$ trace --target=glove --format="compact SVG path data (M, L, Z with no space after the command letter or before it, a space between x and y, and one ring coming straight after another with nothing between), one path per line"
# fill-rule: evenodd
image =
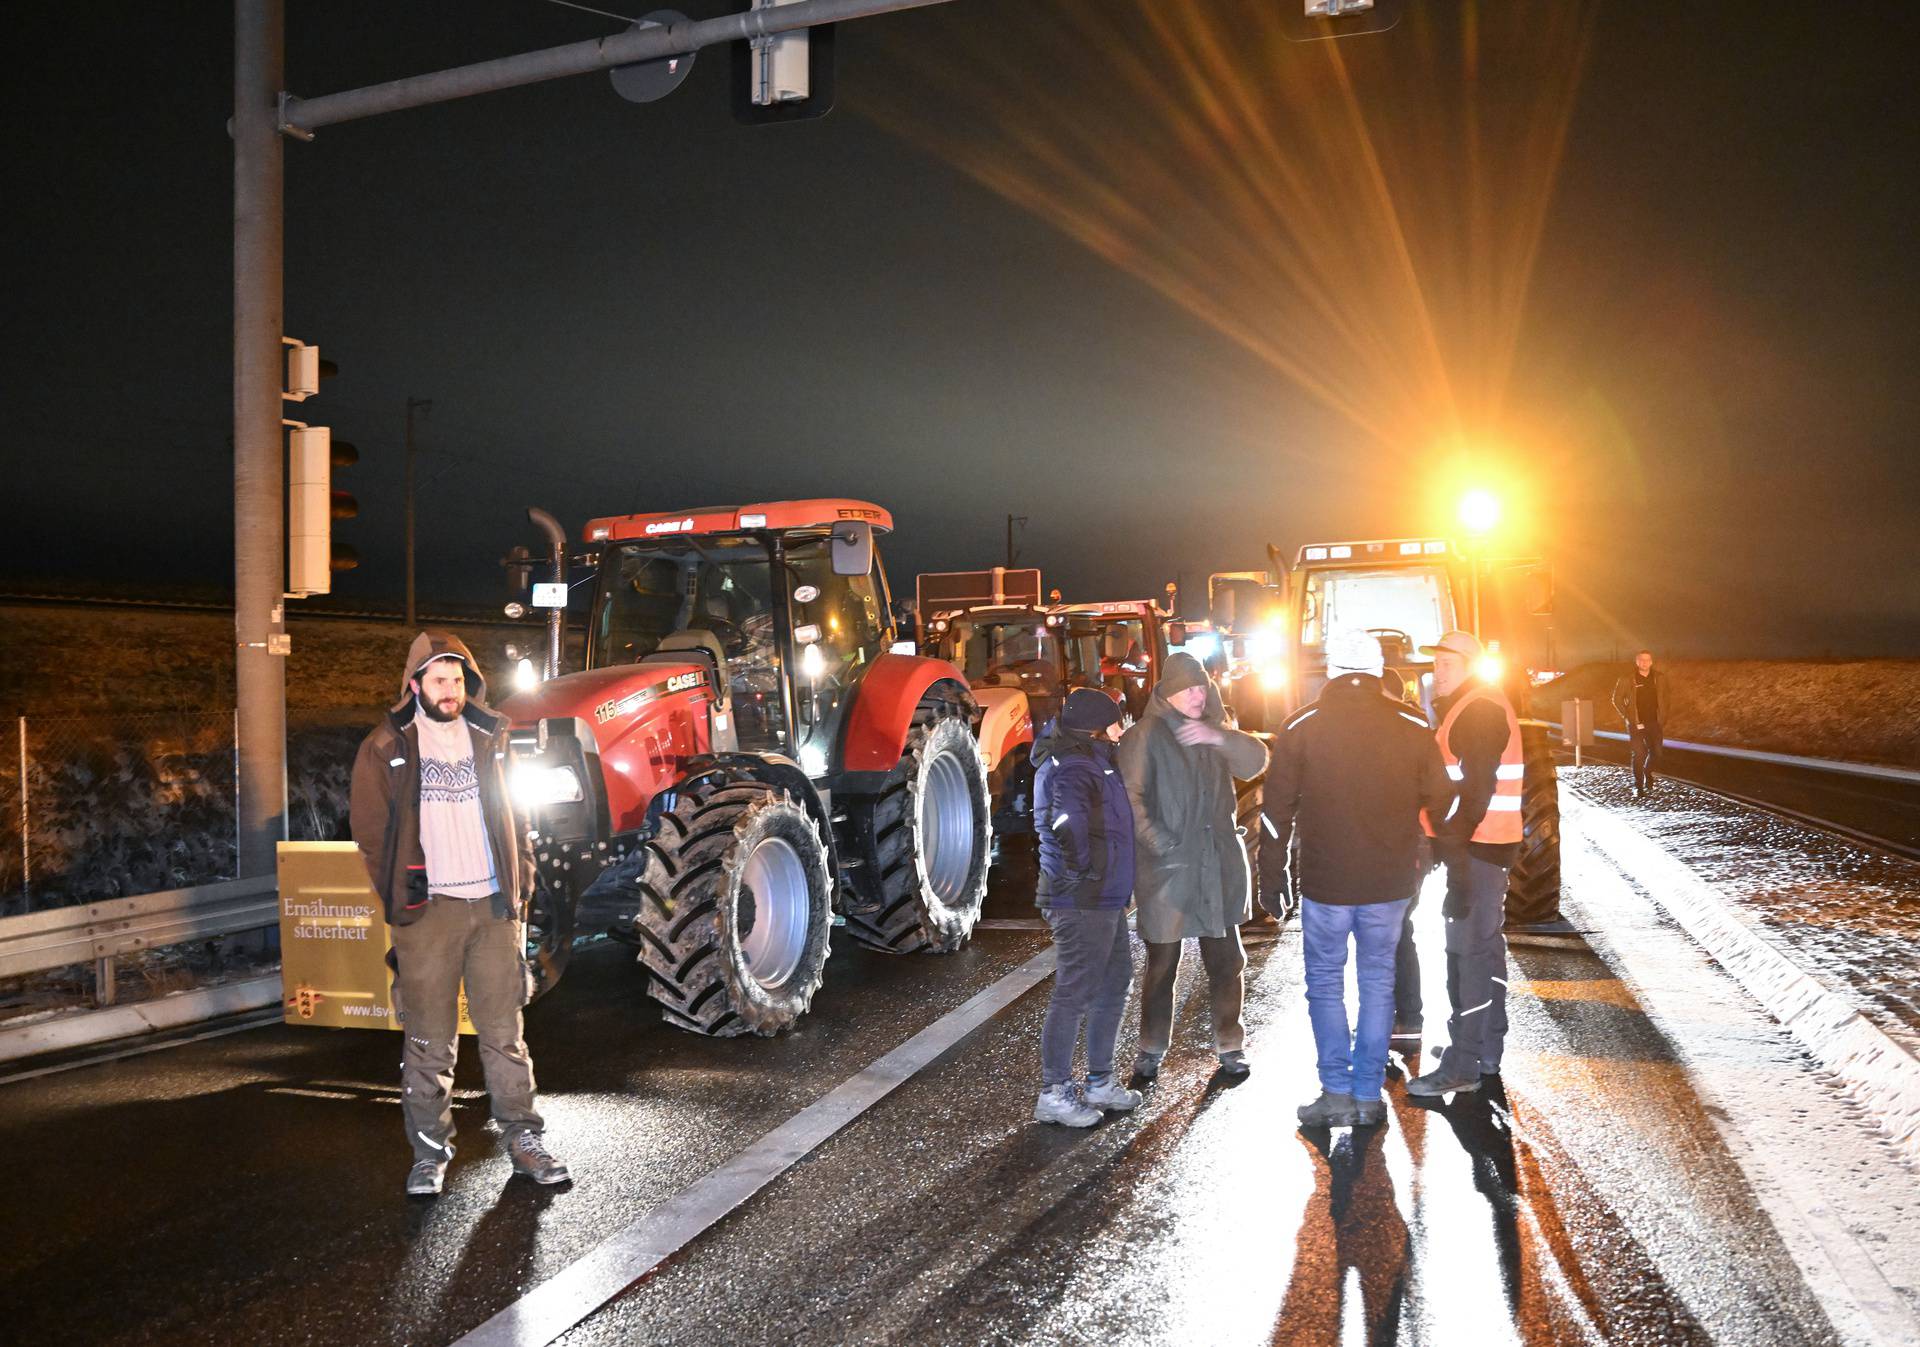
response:
M1431 849L1432 858L1436 864L1449 866L1464 865L1469 857L1466 840L1456 836L1442 836L1433 839Z
M1263 911L1277 920L1283 920L1286 914L1284 894L1286 889L1262 885L1259 897L1259 905Z

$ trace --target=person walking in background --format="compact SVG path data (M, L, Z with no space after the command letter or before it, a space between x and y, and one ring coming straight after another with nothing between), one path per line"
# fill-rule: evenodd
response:
M1105 1110L1128 1111L1138 1106L1142 1095L1112 1080L1116 1039L1131 986L1133 967L1126 911L1133 894L1135 856L1132 807L1114 761L1122 708L1102 690L1081 687L1068 695L1059 716L1044 728L1031 753L1036 767L1034 804L1039 857L1036 901L1052 930L1056 954L1053 988L1041 1034L1042 1088L1033 1113L1036 1120L1083 1128L1099 1121ZM1084 1023L1088 1072L1084 1089L1073 1083L1073 1059Z
M1171 1043L1176 976L1184 939L1197 938L1208 980L1214 1043L1222 1072L1234 1077L1247 1075L1242 1017L1244 955L1238 929L1251 915L1249 866L1236 822L1234 778L1251 779L1266 769L1267 750L1257 737L1226 727L1222 700L1198 661L1188 653L1171 654L1142 718L1120 740L1119 770L1131 800L1135 828L1137 925L1147 947L1136 1077L1152 1082Z
M1508 876L1522 842L1523 752L1518 716L1504 691L1474 674L1484 653L1480 641L1470 633L1454 630L1423 651L1434 656L1436 743L1443 763L1459 792L1450 814L1428 810L1423 819L1434 857L1446 866L1445 916L1447 984L1450 1004L1449 1043L1435 1069L1408 1082L1409 1093L1428 1097L1480 1088L1483 1076L1498 1076L1506 1031L1507 950L1503 929Z
M459 993L464 984L494 1118L501 1124L513 1170L545 1185L567 1182L570 1172L546 1150L521 1015L532 985L524 954L523 915L533 882L532 859L520 835L507 787L506 720L482 704L486 684L464 643L446 633L422 632L411 644L402 678L401 697L363 741L352 770L350 806L352 834L391 931L395 1005L403 1027L402 1120L416 1158L405 1184L408 1195L438 1195L454 1151L451 1100L458 1045Z
M1300 840L1301 924L1309 1015L1316 1046L1320 1095L1297 1111L1302 1127L1367 1126L1385 1121L1384 1083L1390 1030L1395 1014L1395 954L1406 912L1425 873L1420 863L1422 810L1442 816L1453 801L1453 789L1428 722L1392 694L1383 679L1384 657L1378 638L1355 631L1334 634L1327 643L1328 681L1318 700L1289 719L1277 738L1266 784L1268 813L1279 835L1268 842L1286 852L1297 826ZM1358 1014L1350 1025L1345 997L1345 972L1351 944L1359 993Z
M1612 701L1628 729L1631 743L1631 758L1636 798L1644 798L1651 793L1661 754L1667 709L1667 681L1665 672L1655 669L1652 651L1643 649L1636 653L1633 668L1621 677L1615 685Z

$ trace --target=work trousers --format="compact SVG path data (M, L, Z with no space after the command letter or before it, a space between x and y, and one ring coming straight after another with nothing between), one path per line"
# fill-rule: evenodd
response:
M453 1152L452 1091L457 1054L461 986L464 980L468 1015L474 1026L493 1115L510 1137L520 1131L541 1131L544 1123L536 1109L534 1076L522 1029L522 1012L531 991L520 922L495 915L495 899L471 901L435 896L416 922L391 928L396 962L396 1001L403 1024L402 1097L404 1122L416 1159L449 1159Z
M1315 1039L1319 1077L1323 1091L1370 1101L1381 1098L1394 1008L1395 954L1409 900L1350 905L1318 903L1306 897L1301 914L1305 980L1310 1022ZM1345 997L1345 972L1350 942L1353 948L1359 1001L1356 1017L1349 1022Z
M1423 1024L1423 1002L1420 963L1414 935L1414 914L1420 900L1420 887L1416 887L1413 896L1406 902L1394 954L1393 1021L1396 1026L1418 1027ZM1427 867L1423 864L1420 870L1424 876Z
M1106 1082L1112 1074L1116 1039L1131 985L1133 966L1125 909L1083 909L1060 907L1045 911L1053 936L1056 954L1053 988L1041 1034L1042 1081L1047 1088L1071 1080L1073 1061L1081 1030L1085 1025L1088 1080L1095 1085Z
M1469 855L1463 860L1447 864L1448 897L1445 922L1446 978L1451 1011L1446 1059L1450 1073L1456 1065L1468 1067L1475 1061L1482 1073L1499 1070L1507 1027L1507 947L1503 931L1509 868L1505 866Z
M1211 1018L1216 1052L1240 1051L1244 1046L1244 1027L1241 1018L1244 992L1243 973L1247 961L1237 928L1223 936L1198 938L1200 957L1208 979ZM1176 979L1183 942L1151 942L1147 942L1141 1006L1140 1052L1157 1057L1165 1056L1171 1041Z
M1662 753L1663 740L1661 727L1656 724L1639 727L1630 727L1632 769L1636 791L1651 790Z

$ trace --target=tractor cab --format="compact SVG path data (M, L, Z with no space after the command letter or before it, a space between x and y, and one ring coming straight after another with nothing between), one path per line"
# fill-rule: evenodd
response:
M1167 610L1148 600L1056 605L1051 611L1057 618L1066 653L1070 684L1103 687L1121 703L1128 714L1137 720L1144 712L1171 648L1185 644L1185 632Z
M1058 632L1062 619L1039 608L1007 605L938 613L929 620L925 653L953 664L964 674L977 695L992 687L1018 688L1026 695L1035 724L1043 724L1057 714L1071 684L1065 651Z

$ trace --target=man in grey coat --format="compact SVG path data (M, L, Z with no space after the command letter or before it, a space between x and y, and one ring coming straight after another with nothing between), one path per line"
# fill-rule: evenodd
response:
M1198 661L1184 652L1171 655L1142 717L1121 739L1117 761L1131 800L1135 820L1137 928L1147 947L1136 1077L1152 1081L1171 1042L1176 974L1184 939L1197 938L1208 979L1214 1040L1222 1071L1233 1077L1247 1074L1241 1014L1245 957L1237 928L1251 916L1249 863L1236 823L1234 780L1254 778L1267 768L1267 750L1258 738L1227 727L1221 698Z

